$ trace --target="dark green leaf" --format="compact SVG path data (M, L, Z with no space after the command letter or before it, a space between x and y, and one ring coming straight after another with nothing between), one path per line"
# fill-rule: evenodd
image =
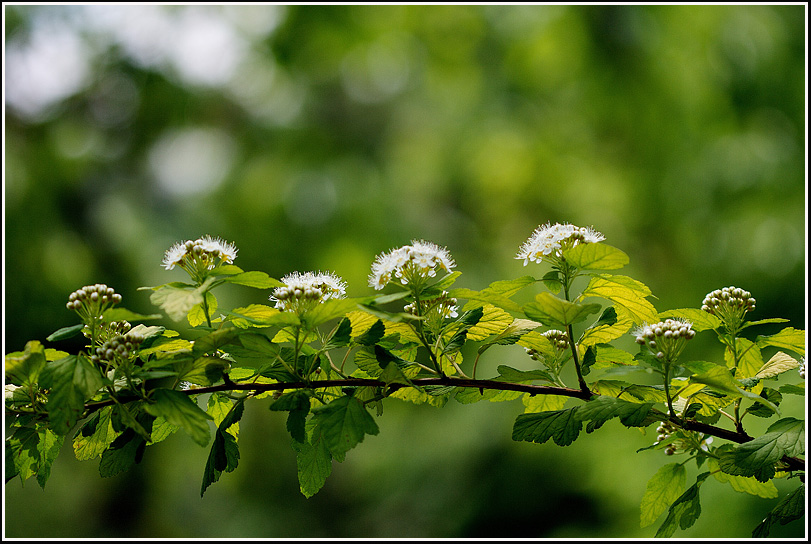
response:
M143 454L146 444L145 440L131 429L127 429L125 432L115 439L107 450L103 452L99 466L99 472L102 477L111 477L130 469L134 465L139 462Z
M551 270L544 275L541 281L542 281L549 291L555 294L559 293L563 286L560 277L559 270Z
M516 441L525 441L539 443L544 443L551 437L558 446L569 446L578 436L582 426L582 421L576 416L577 407L568 409L553 411L522 414L517 417L513 428L512 439Z
M239 329L233 328L223 328L209 333L195 340L192 349L192 353L199 356L203 354L215 352L219 348L234 341L240 334Z
M325 350L330 350L346 346L350 343L352 328L350 320L347 317L342 318L334 332L326 341L323 348Z
M212 446L206 463L201 490L201 498L209 486L218 480L223 472L231 472L237 468L240 456L236 437L227 430L241 419L244 409L244 400L238 400L217 428Z
M385 325L381 319L378 319L368 330L356 338L355 342L361 345L372 346L382 339L385 333Z
M111 308L105 311L103 315L104 322L121 321L127 321L132 322L159 319L163 317L161 314L141 314L122 307L118 307L114 308Z
M801 518L805 515L805 501L804 484L801 484L799 487L784 497L766 517L754 530L752 534L753 538L765 538L769 536L772 523L778 522L782 525Z
M200 445L204 446L208 443L210 436L210 431L208 423L213 418L204 411L185 394L178 391L166 389L155 389L153 393L153 403L144 405L147 412L155 416L161 416L170 423L183 429Z
M366 434L375 435L379 433L379 428L372 417L365 408L362 403L353 397L343 396L324 406L313 409L317 424L316 432L322 434L326 444L333 456L338 457L354 447L361 442Z
M644 426L653 422L648 419L654 403L641 403L631 402L608 396L599 396L577 407L577 416L581 421L592 420L597 428L613 417L619 417L622 424L629 427Z
M47 407L52 428L57 434L63 435L68 433L83 411L85 400L94 395L103 384L102 377L98 369L83 356L70 355L46 366L41 375L40 383L43 388L50 388L52 392L48 399Z
M317 493L323 486L331 472L332 464L332 457L324 439L321 434L315 433L311 443L293 440L293 446L297 454L296 461L301 492L308 498Z
M50 335L45 339L51 342L54 342L70 338L80 334L84 326L82 323L77 325L61 328Z
M739 476L753 476L763 483L775 476L774 464L785 455L793 456L801 454L804 449L804 421L789 417L780 420L770 426L766 433L748 442L736 446L731 450L725 451L720 455L719 466L724 473Z

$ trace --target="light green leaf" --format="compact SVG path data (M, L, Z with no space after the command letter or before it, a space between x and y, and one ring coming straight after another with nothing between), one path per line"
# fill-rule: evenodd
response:
M756 344L760 347L771 346L789 350L803 356L805 355L805 330L800 330L792 327L788 327L774 335L768 336L758 336Z
M210 431L208 423L213 418L203 410L185 394L178 391L166 389L155 389L152 395L153 403L145 404L146 411L155 416L162 416L170 423L184 429L199 445L204 446L208 443L210 436Z
M572 265L580 269L601 270L620 269L629 263L629 256L620 250L609 245L600 243L588 243L586 244L579 244L572 248L563 251L563 257Z
M201 303L191 308L187 315L188 322L193 327L207 323L206 317L206 313L201 300ZM208 313L209 319L215 313L218 305L216 297L208 290L204 295L205 301L208 307Z
M353 310L357 309L358 299L330 299L318 305L305 313L302 318L303 322L308 328L313 329L319 325L342 316Z
M669 318L678 318L687 320L692 324L692 328L697 331L716 329L721 326L721 320L714 315L699 309L692 308L674 309L658 313L659 320L663 320Z
M25 349L23 353L17 352L5 355L5 372L8 382L20 385L37 383L41 372L46 365L46 359L44 347L39 341L34 340L26 343Z
M781 351L779 351L769 359L753 377L760 379L765 379L774 377L784 372L798 367L799 365L798 361L790 356Z
M568 397L560 395L535 394L537 395L524 394L522 401L525 407L524 413L534 413L556 411L563 409Z
M89 460L99 456L104 452L120 433L114 430L111 419L112 408L108 406L95 413L82 427L73 439L73 448L77 460Z
M517 312L521 311L520 306L509 298L523 288L537 282L532 276L525 276L512 280L502 280L491 283L488 287L480 291L476 291L468 289L451 289L450 296L454 298L491 304L505 310ZM465 307L467 310L471 304L469 303Z
M644 297L651 296L650 290L642 283L629 277L620 275L594 274L589 284L577 300L592 297L599 297L613 302L615 306L624 308L636 324L646 323L655 323L659 318L654 306Z
M533 320L538 321L549 326L562 327L580 322L586 319L590 314L599 312L602 307L598 304L583 304L573 303L556 297L549 293L545 292L536 296L535 301L529 303L522 308L527 317Z
M657 472L648 482L640 506L641 514L640 527L646 527L654 523L659 516L683 493L686 481L686 470L682 463L670 463L660 468Z
M736 338L736 349L738 354L737 369L735 376L739 379L753 377L760 369L763 365L763 360L759 346L744 338ZM731 349L728 346L725 351L725 360L728 367L733 368L737 365Z
M202 285L198 287L188 286L181 284L168 284L155 288L155 290L150 296L150 301L164 310L170 318L176 321L181 321L194 306L203 302L203 294L211 285L215 281L215 277L208 277Z
M284 284L280 281L274 278L270 277L266 273L259 271L248 271L223 278L226 282L234 284L242 285L259 289L269 289L283 286Z
M655 538L668 538L673 534L677 526L684 530L692 526L701 514L701 508L699 498L699 492L701 484L706 480L710 473L706 472L699 475L695 484L689 488L670 506L667 517L656 533Z
M497 335L506 330L509 326L513 324L514 318L506 311L491 304L485 304L482 308L483 314L476 324L471 327L467 332L467 340L480 341L492 335Z

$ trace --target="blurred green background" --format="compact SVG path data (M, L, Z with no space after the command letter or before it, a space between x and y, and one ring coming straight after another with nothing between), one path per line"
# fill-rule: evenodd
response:
M632 258L625 272L651 286L657 310L699 306L706 292L731 284L747 289L757 298L756 318L785 317L797 328L806 328L805 6L207 6L5 6L4 348L10 352L76 321L64 305L70 292L88 283L105 282L123 295L125 307L148 314L154 310L141 287L184 278L159 266L164 252L172 243L210 233L237 244L239 267L280 277L295 270L332 270L349 282L348 296L368 295L367 276L376 254L421 237L447 247L463 273L456 285L480 290L492 281L546 272L513 258L535 228L549 220L593 227ZM390 400L378 422L382 431L350 452L313 499L301 497L284 415L267 411L268 400L249 404L243 421L240 466L198 496L207 453L181 432L148 451L142 464L127 474L102 480L95 462L77 462L66 443L44 491L32 480L6 484L4 524L8 537L652 537L657 526L640 529L638 507L647 481L666 460L661 452L633 453L656 439L612 422L566 448L513 442L509 436L521 402L457 404L438 409ZM776 502L734 492L711 479L702 488L703 516L682 537L746 537ZM527 365L521 349L507 348L480 364L479 377L495 375L496 364ZM222 307L264 302L269 293L246 288L218 292ZM689 347L695 359L720 358L720 345L707 338ZM773 536L803 536L803 521L774 529ZM804 399L786 398L785 413L803 414Z

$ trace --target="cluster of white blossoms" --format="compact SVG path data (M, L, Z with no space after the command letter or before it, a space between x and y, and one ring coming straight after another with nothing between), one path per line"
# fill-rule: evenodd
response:
M530 237L521 247L516 259L523 259L525 267L531 261L537 263L541 263L544 257L560 257L563 249L574 247L580 243L596 243L606 239L602 234L588 227L580 227L567 223L561 223L552 224L548 223L537 228Z
M433 311L442 319L449 318L454 318L458 317L458 299L450 297L447 291L443 291L438 297L426 300L420 300L419 309L415 301L404 307L404 312L414 315L418 315L423 316L428 314L428 312Z
M338 276L332 273L294 272L282 278L283 286L275 288L269 300L276 302L275 307L281 310L297 310L312 306L330 299L345 297L346 283Z
M187 270L192 269L212 269L219 264L224 263L231 264L235 259L238 251L235 246L220 239L205 235L200 238L176 243L166 251L162 263L166 270L171 270L177 265Z
M418 284L424 279L436 276L438 269L448 273L456 264L446 249L429 242L422 241L412 241L411 245L402 246L389 252L378 255L372 266L372 271L369 277L369 285L379 290L385 287L388 283L396 281L403 285Z
M676 319L666 319L665 321L650 325L646 324L634 331L635 339L638 344L647 346L651 352L660 360L674 361L684 348L686 341L692 339L696 333L692 328L692 323L686 320Z

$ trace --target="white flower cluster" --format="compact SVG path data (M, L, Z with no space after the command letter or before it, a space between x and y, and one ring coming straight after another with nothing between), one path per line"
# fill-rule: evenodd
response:
M379 255L372 266L372 271L369 277L369 285L379 290L392 281L398 281L403 285L418 282L423 279L436 276L437 270L449 272L456 264L446 249L425 241L412 241L412 245L407 245Z
M334 298L344 298L345 294L346 284L341 278L332 273L294 272L280 279L285 285L274 290L269 300L276 302L275 308L282 310L296 309L303 303L309 302L318 303Z
M522 245L516 259L523 259L525 267L529 261L540 263L544 257L552 256L559 257L564 247L573 247L581 243L596 243L606 239L602 234L588 227L580 227L567 223L562 224L558 223L554 224L548 223L537 228L526 242Z
M674 319L666 319L665 321L650 325L646 324L632 332L634 333L636 342L641 345L646 345L655 356L661 360L666 359L671 362L675 360L683 349L686 341L692 339L696 333L692 328L692 323L686 320Z
M220 239L205 235L200 238L176 243L166 251L162 263L166 270L171 270L177 265L184 266L184 260L193 260L201 263L205 268L212 269L218 264L217 259L221 263L233 263L238 251L235 246Z
M433 310L442 318L454 318L458 317L458 299L450 297L447 291L443 291L440 296L433 299L423 300L420 301L420 309L415 302L409 303L404 307L404 311L413 315L424 315Z
M4 401L13 400L14 391L21 387L13 384L4 384Z

